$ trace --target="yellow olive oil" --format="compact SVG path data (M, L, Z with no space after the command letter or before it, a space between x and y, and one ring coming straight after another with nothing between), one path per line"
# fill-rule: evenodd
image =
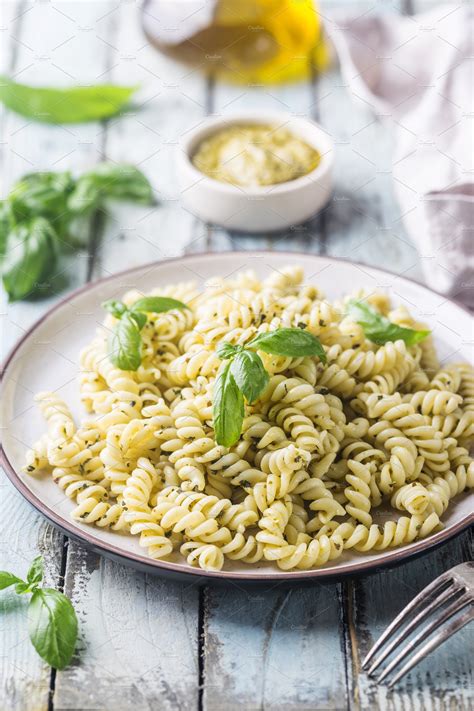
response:
M327 62L327 50L322 31L320 18L314 0L145 0L142 17L144 30L151 43L164 53L230 81L245 83L271 83L306 78L312 68L323 69Z

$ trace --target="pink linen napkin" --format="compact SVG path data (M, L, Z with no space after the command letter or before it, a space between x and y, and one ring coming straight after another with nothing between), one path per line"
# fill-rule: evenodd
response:
M411 18L392 15L363 15L352 19L332 18L326 19L326 27L338 54L344 79L354 94L370 104L378 116L390 119L395 136L393 178L405 225L420 253L427 283L435 290L462 300L466 305L474 307L474 29L474 6L442 6Z

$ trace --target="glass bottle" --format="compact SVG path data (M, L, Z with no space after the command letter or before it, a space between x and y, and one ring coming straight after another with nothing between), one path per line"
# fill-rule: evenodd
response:
M222 78L241 83L272 83L307 77L312 68L322 69L327 61L327 52L321 28L321 22L314 0L145 0L142 11L142 22L145 33L151 43L159 50L172 57L214 73Z

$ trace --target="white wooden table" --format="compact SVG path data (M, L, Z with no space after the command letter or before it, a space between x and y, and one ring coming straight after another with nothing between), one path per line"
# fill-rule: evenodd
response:
M1 153L2 194L24 172L45 169L80 171L103 159L134 162L149 176L160 198L159 208L117 207L102 240L92 239L88 251L74 258L69 270L71 287L134 265L191 252L260 248L305 251L348 258L421 279L420 261L403 228L390 181L390 134L368 111L353 104L336 69L310 82L285 87L253 88L222 86L156 53L145 41L138 24L138 3L133 0L65 2L4 1L1 10L1 71L27 83L52 84L111 82L141 84L136 111L110 123L60 127L39 125L9 113L3 115ZM462 710L471 708L469 645L472 652L472 632L468 627L413 671L391 695L360 673L360 662L375 638L404 603L442 571L470 557L469 533L415 562L359 580L287 590L278 587L248 592L235 585L220 589L168 582L138 573L95 555L60 535L27 504L4 477L0 480L0 567L22 574L38 552L45 557L48 584L62 588L72 599L80 620L80 640L73 664L63 672L52 671L36 655L27 638L24 602L4 593L0 600L0 710L18 711L182 709L231 710L373 709ZM314 116L336 140L336 192L326 211L303 227L278 237L240 236L200 223L180 206L173 165L174 147L179 136L209 112L225 112L248 106L275 107ZM2 339L5 350L52 304L54 300L3 305ZM347 0L344 7L352 12L381 11L414 12L411 1L398 8L397 0L368 3Z

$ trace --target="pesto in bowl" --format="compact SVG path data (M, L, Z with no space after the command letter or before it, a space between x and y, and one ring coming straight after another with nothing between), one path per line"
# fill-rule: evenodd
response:
M302 139L286 128L267 124L236 124L217 131L202 141L192 157L192 163L201 172L217 181L248 187L271 185L292 181L313 171L319 164L321 157L317 150Z

